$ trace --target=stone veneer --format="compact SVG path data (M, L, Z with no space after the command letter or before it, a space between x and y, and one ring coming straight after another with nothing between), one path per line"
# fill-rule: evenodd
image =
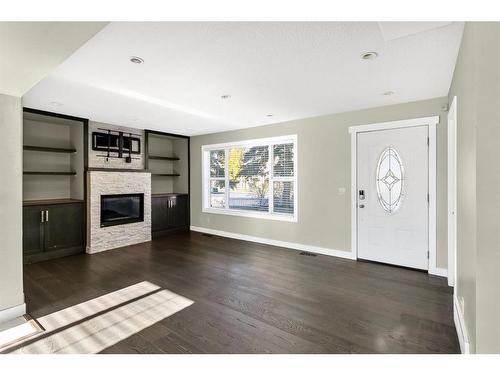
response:
M106 171L88 171L88 218L87 222L88 230L87 253L94 253L128 245L149 241L151 240L151 174L147 172L128 172ZM100 228L100 196L107 194L133 194L135 193L144 193L144 221Z

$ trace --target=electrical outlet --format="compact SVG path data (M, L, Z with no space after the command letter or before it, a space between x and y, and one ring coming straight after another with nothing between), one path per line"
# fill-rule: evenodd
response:
M346 189L345 187L339 187L338 190L338 195L345 195Z

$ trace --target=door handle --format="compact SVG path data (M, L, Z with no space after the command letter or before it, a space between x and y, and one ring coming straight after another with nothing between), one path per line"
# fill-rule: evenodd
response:
M359 208L363 208L366 206L364 204L360 204L359 207Z
M45 210L45 222L48 222L49 220L49 211L47 210Z
M42 223L44 223L45 219L45 210L41 210L43 211L40 211L41 216L40 221Z

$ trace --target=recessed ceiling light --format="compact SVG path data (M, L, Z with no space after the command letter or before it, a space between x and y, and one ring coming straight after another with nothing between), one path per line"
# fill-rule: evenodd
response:
M374 59L378 57L378 54L379 53L371 51L373 52L367 52L362 54L361 57L364 60L370 60Z
M390 96L394 94L394 92L392 91L387 91L382 94L385 96Z
M134 63L135 64L140 64L144 63L144 59L141 58L136 56L133 56L129 58L130 62Z
M265 116L269 117L273 117L273 114L268 114Z
M227 94L223 94L225 95L221 95L221 99L226 100L226 99L230 99L231 97L231 95Z

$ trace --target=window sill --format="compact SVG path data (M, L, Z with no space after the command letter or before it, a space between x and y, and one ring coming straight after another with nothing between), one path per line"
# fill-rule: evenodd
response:
M247 211L231 209L230 210L226 209L222 209L210 208L205 207L202 211L203 213L218 214L245 217L262 219L282 221L289 222L294 222L294 223L298 222L296 215L276 214L277 213L272 214L264 212Z

